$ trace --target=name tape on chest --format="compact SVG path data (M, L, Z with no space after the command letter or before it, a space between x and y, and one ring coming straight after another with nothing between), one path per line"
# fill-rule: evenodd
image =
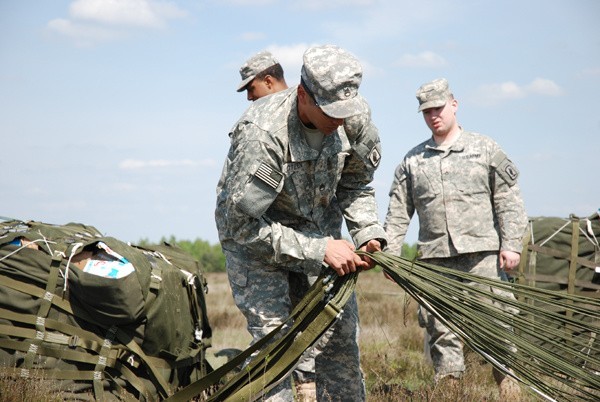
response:
M262 162L261 163L256 172L255 177L263 182L268 186L276 190L284 177L282 173L274 169L266 163Z

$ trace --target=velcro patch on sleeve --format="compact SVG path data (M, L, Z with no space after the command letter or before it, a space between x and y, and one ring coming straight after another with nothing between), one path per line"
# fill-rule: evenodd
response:
M505 155L503 151L498 151L492 159L491 163L491 167L496 170L497 174L510 186L513 186L516 182L519 176L519 172L517 168L511 160Z
M377 147L373 147L370 152L369 155L369 159L373 165L374 167L378 167L379 164L381 160L381 155Z
M501 178L511 186L515 184L519 176L519 172L517 168L509 159L504 159L506 160L502 161L498 167L497 172Z
M261 163L256 172L255 177L260 180L273 189L277 189L283 178L284 177L282 173L274 169L266 163L262 162Z

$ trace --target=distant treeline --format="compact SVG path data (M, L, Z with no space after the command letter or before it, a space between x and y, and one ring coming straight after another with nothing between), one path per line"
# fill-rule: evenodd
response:
M207 241L199 239L193 241L187 240L177 240L174 235L167 238L163 237L159 242L178 246L189 254L200 263L201 269L205 272L225 272L225 258L221 248L220 244L211 244ZM154 243L142 238L137 244L143 247Z
M187 240L177 240L174 235L167 238L163 237L160 241L161 243L165 242L179 247L185 251L198 261L199 261L204 272L225 272L225 258L221 248L220 244L211 244L205 240L197 239L193 241ZM412 260L416 255L416 244L410 245L404 243L402 250L402 256ZM143 247L152 244L148 239L142 239L137 244Z

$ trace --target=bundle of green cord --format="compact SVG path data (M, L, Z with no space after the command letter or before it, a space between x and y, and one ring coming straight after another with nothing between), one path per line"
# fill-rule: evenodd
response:
M371 253L358 253L371 257L388 275L422 306L430 311L461 338L465 344L478 353L499 370L514 378L548 400L600 401L600 300L553 291L549 291L506 281L494 280L417 261L412 261L382 252ZM473 282L483 285L484 290L469 286L464 282ZM509 307L503 309L497 303Z

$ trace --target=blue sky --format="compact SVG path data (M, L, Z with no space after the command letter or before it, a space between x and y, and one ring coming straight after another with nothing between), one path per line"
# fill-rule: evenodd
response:
M446 76L459 103L458 119L464 128L494 137L520 169L520 184L529 216L567 216L571 213L587 216L600 209L598 166L600 147L600 2L594 0L469 1L335 0L282 1L272 0L157 1L153 0L0 0L0 129L2 133L0 216L62 224L75 221L94 226L107 235L134 242L144 238L154 241L173 235L180 239L204 239L216 244L218 240L214 220L215 188L228 147L227 131L248 105L244 94L236 93L240 64L257 51L269 49L283 64L289 86L298 84L302 52L313 44L337 44L355 54L365 67L361 92L370 103L382 139L383 159L374 181L382 221L385 216L394 169L407 151L430 135L419 113L414 91L424 82ZM416 242L416 217L406 240Z

